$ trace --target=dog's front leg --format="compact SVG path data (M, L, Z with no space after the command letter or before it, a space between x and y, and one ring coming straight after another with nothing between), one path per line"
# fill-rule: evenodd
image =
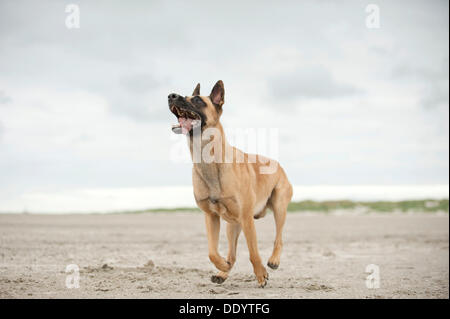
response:
M209 258L216 268L224 272L228 272L231 268L229 263L222 257L220 255L218 251L219 236L220 230L220 217L213 213L205 212L205 218L207 234L208 242Z
M227 223L228 252L227 261L230 265L230 271L233 266L236 260L236 251L239 235L241 231L241 225L238 223ZM212 282L220 284L224 282L228 278L229 272L220 271L218 274L211 277Z
M266 270L261 261L261 258L258 251L257 242L256 231L253 216L249 215L242 219L242 227L247 243L249 251L250 258L259 286L263 288L267 283L268 278L268 274Z

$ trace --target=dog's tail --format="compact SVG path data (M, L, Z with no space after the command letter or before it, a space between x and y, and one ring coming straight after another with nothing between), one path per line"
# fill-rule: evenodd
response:
M262 218L266 215L267 209L267 205L263 210L258 213L259 214L254 215L254 219L258 219Z

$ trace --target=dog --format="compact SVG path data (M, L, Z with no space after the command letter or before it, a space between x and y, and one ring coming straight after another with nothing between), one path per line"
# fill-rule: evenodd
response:
M279 268L282 245L282 233L286 217L288 204L291 200L293 192L292 187L284 171L277 162L258 155L247 154L227 143L220 120L223 110L225 91L223 82L219 80L213 88L209 96L200 96L200 83L196 86L191 96L182 96L175 93L168 94L168 103L170 111L177 117L178 123L172 126L172 132L179 134L186 134L193 164L192 178L195 201L200 209L204 212L208 241L209 259L219 271L217 275L211 277L212 282L220 284L226 280L236 260L236 249L239 236L242 230L245 236L253 269L259 286L266 286L268 278L268 273L261 260L258 250L254 220L265 216L267 207L273 211L276 227L276 234L272 254L267 263L268 267L275 269ZM221 217L227 222L228 254L226 259L221 256L218 251L220 224ZM262 173L268 161L275 165L271 173ZM198 154L206 155L215 159L206 161L202 158L194 160ZM212 131L216 134L208 135L206 139L202 136L208 131ZM259 160L255 161L256 156Z

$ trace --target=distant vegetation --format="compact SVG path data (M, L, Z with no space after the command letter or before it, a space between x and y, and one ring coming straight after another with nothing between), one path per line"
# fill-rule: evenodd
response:
M119 211L113 212L118 214L125 213L137 214L144 213L160 213L181 212L201 212L200 208L194 207L180 207L178 208L156 208L140 210L128 211Z
M449 200L420 200L398 201L385 201L363 202L358 202L345 200L335 201L324 201L320 202L316 201L308 201L292 202L289 204L288 211L295 211L299 212L303 211L320 212L327 212L339 210L357 210L373 212L439 212L437 211L445 212L449 212Z
M346 200L332 201L314 201L308 200L296 202L291 202L288 207L288 212L330 212L342 210L368 212L449 212L449 200L433 200L389 201L359 202ZM156 213L179 212L200 212L199 208L180 207L182 208L168 208L152 209L133 211L126 211L122 213Z

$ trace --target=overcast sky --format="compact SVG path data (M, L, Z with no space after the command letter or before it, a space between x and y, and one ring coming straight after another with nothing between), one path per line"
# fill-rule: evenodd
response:
M224 81L226 93L222 121L227 131L237 128L279 128L279 158L293 184L447 184L449 171L449 73L449 30L448 1L235 1L71 1L80 7L80 29L68 29L65 25L65 1L14 1L0 1L0 191L4 197L11 193L95 187L134 187L168 185L191 185L191 163L173 163L170 153L181 137L172 135L170 128L175 121L167 106L167 95L172 92L189 95L198 81L202 86L202 94L208 95L215 82L220 79ZM366 6L374 2L380 7L380 29L366 28Z

